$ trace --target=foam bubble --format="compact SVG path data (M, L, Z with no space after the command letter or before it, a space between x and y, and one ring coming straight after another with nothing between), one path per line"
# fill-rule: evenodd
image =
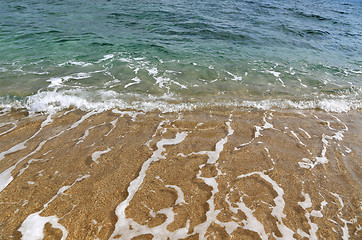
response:
M99 63L113 58L115 56L112 54L106 54L108 55L104 55L104 57L96 62L97 63Z
M50 82L50 85L47 87L58 87L62 86L62 83L70 80L71 79L77 79L75 80L83 79L91 77L91 74L89 73L77 73L68 76L58 77L51 78L48 80L46 81Z
M102 151L97 151L95 152L91 155L92 161L98 164L99 163L98 160L101 156L102 155L107 153L111 151L111 148L107 148L106 150Z
M68 232L65 228L65 227L58 223L59 219L59 218L55 216L43 217L38 214L41 212L37 212L32 214L28 216L19 229L19 230L22 234L22 239L30 240L34 240L43 239L44 235L43 231L46 223L50 223L54 229L55 228L60 229L62 232L62 236L61 240L65 240L67 238Z
M268 110L274 108L291 109L289 108L296 109L302 109L300 110L309 109L319 109L323 110L327 112L335 112L339 113L352 111L353 110L357 110L362 108L362 101L355 99L347 99L343 98L339 99L331 99L323 98L325 99L309 100L295 101L279 99L270 100L252 101L244 101L240 103L241 106L258 108L259 109Z

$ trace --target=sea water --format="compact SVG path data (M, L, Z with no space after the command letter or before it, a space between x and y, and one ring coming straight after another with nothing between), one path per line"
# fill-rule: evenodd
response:
M169 111L207 105L218 105L249 106L263 108L277 107L288 108L319 108L329 111L341 112L361 108L362 67L362 5L360 0L342 1L310 1L236 0L214 1L177 1L173 0L153 1L99 1L94 0L34 1L30 0L18 1L2 0L0 6L0 107L26 108L31 111L55 111L70 107L77 107L85 110L108 109L116 107L146 110L158 109Z
M362 227L361 198L361 170L362 10L361 1L299 1L245 0L205 1L53 0L27 0L19 1L1 0L0 8L0 239L201 239L360 239Z

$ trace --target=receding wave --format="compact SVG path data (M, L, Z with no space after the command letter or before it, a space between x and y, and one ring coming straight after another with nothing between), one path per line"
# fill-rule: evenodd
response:
M26 109L31 112L41 112L48 113L57 112L65 109L74 108L80 109L86 111L104 111L117 108L120 109L133 109L146 112L150 111L173 112L192 110L198 108L218 106L233 107L241 107L261 109L266 110L275 109L304 110L309 109L322 110L328 112L340 112L358 111L362 109L362 101L359 99L352 99L341 96L337 97L322 97L317 99L307 100L274 99L254 100L232 100L216 100L208 102L204 101L186 101L180 98L170 95L157 96L131 93L127 94L122 94L109 90L104 90L96 92L83 91L79 90L47 91L39 92L31 96L21 99L14 97L9 97L0 99L0 108L5 108Z

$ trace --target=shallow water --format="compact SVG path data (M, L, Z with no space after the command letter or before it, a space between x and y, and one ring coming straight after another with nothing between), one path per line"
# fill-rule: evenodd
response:
M0 7L0 239L306 239L359 239L361 235L361 164L362 10L361 1L275 1L271 0L181 1L26 0L22 1L2 0Z
M74 109L50 115L29 116L27 111L3 112L1 117L0 156L1 162L0 223L0 237L4 239L39 239L45 238L66 239L279 239L359 239L361 227L361 113L333 114L318 111L284 112L234 108L205 108L199 110L170 113L113 110L100 113L84 112Z

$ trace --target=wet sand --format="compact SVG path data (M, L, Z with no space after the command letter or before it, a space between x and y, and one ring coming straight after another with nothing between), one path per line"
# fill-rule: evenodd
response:
M145 112L115 110L99 113L91 113L73 109L51 115L30 115L25 111L0 111L0 239L126 239L352 239L359 239L361 235L361 185L362 181L361 158L362 115L358 112L343 113L339 114L308 110L302 111L289 110L266 111L251 109L206 108L176 113Z

